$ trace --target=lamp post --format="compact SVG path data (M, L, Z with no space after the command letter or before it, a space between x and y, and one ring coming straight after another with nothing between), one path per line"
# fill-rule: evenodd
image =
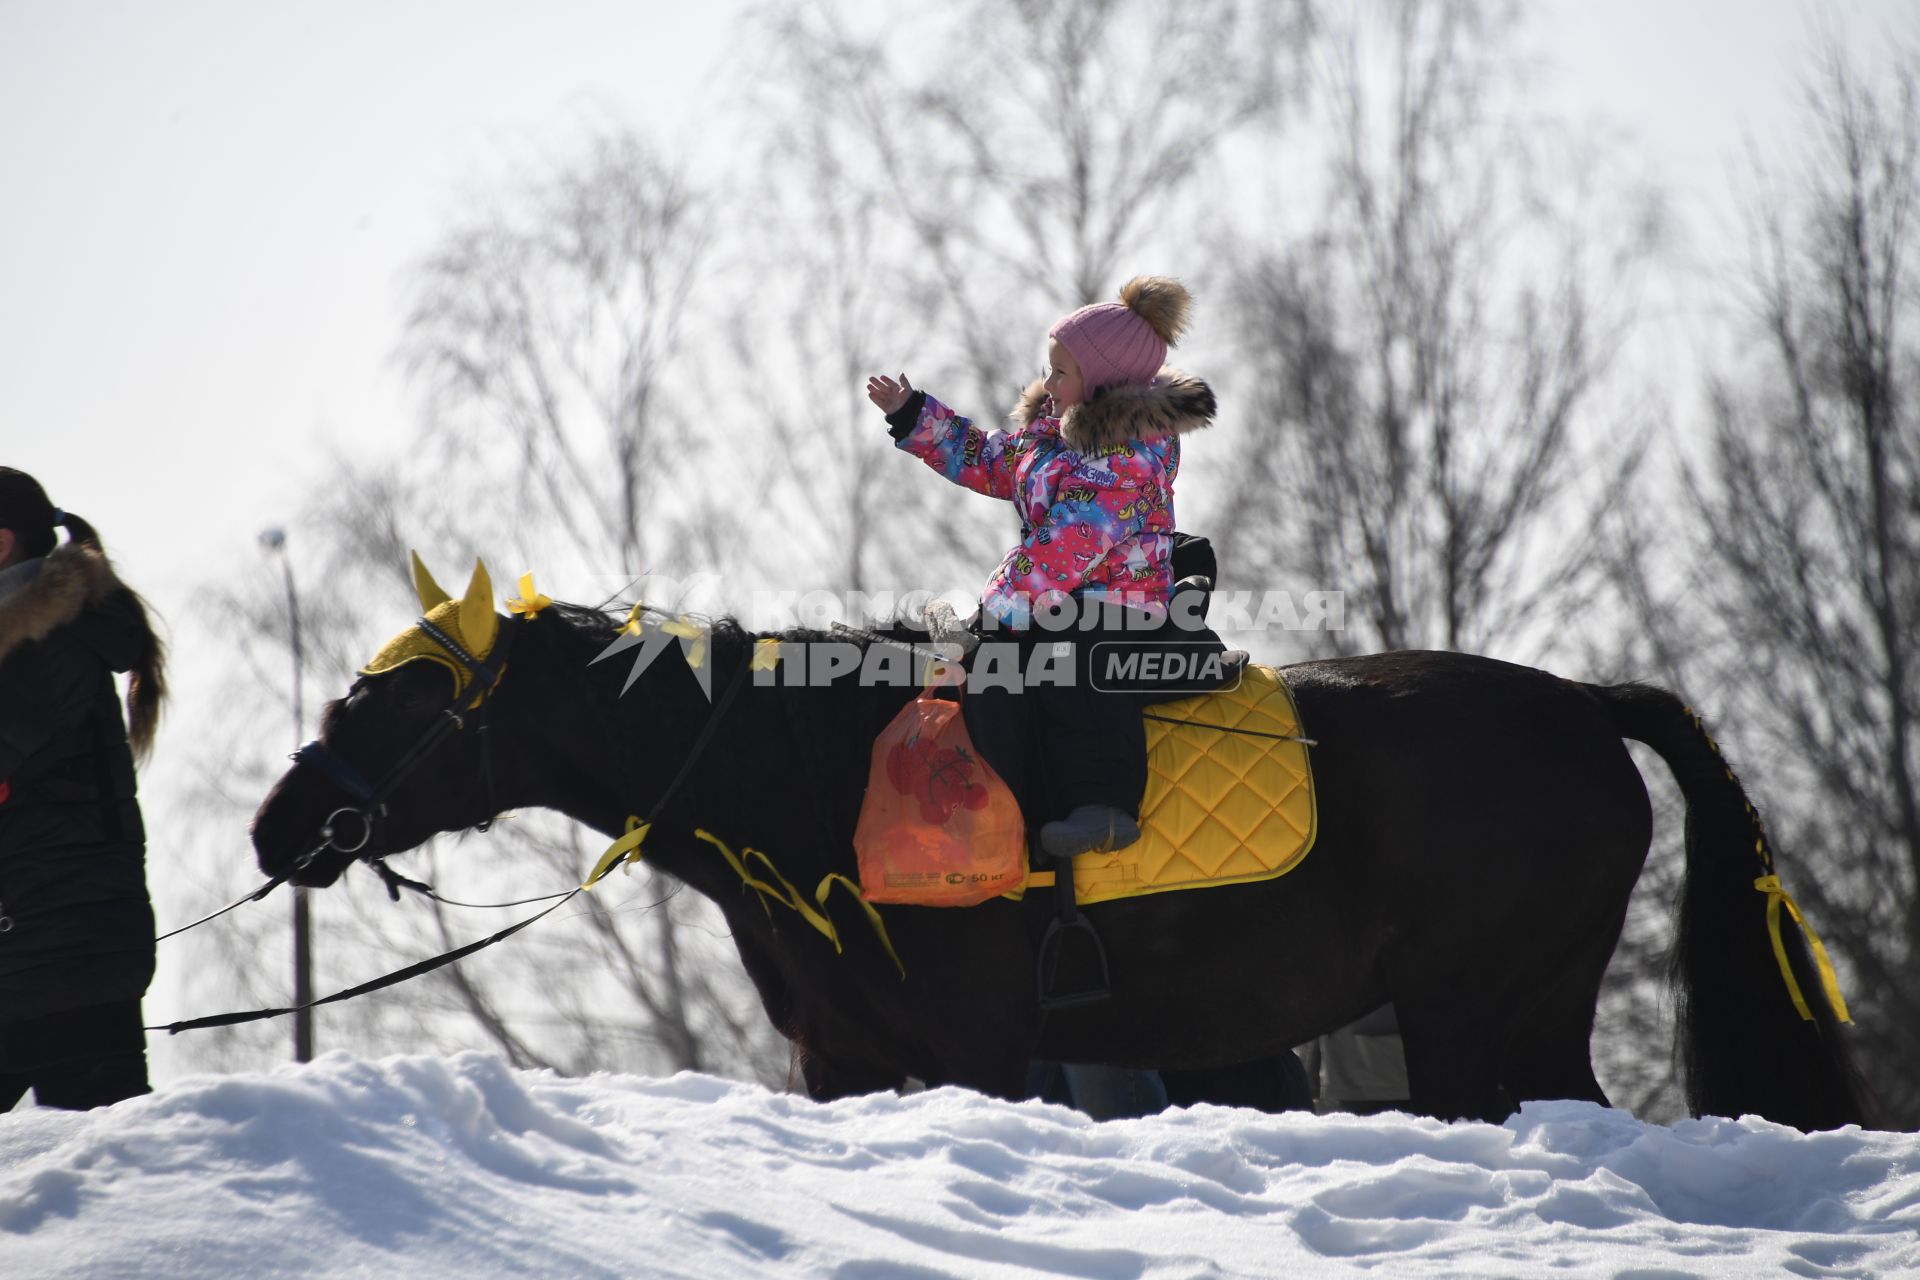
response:
M313 1055L313 1011L307 1006L312 999L310 926L309 904L305 888L293 885L294 1006L294 1056L297 1063L311 1062ZM261 546L280 560L286 594L292 662L292 704L296 751L304 742L302 679L304 663L298 598L286 544L286 530L274 526L260 533Z

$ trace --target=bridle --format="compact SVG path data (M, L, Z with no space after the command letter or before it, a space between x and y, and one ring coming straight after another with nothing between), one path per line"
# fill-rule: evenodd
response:
M266 895L330 847L365 861L387 881L389 894L398 899L397 884L420 889L439 901L446 901L426 887L390 871L380 858L365 856L388 797L446 738L472 721L482 737L482 763L488 791L489 818L475 825L484 830L497 812L484 713L486 695L497 686L515 628L509 623L499 630L494 647L485 660L476 660L442 629L422 619L418 627L468 670L473 684L454 698L377 783L369 784L363 774L318 740L305 745L291 757L324 773L353 802L334 810L320 826L316 843L295 863L252 894L164 936L185 932ZM736 669L682 760L678 771L643 819L629 817L625 834L614 842L585 882L565 892L544 897L554 899L546 908L491 935L372 980L301 1005L303 1009L350 999L443 967L516 934L568 903L620 863L636 859L642 842L715 737L724 716L759 662L758 650ZM275 1007L192 1019L147 1029L175 1034L196 1029L236 1025L298 1011L292 1007ZM775 899L797 910L840 947L830 926L798 900L775 895ZM697 828L694 834L717 845L750 884L755 884L725 844ZM349 816L360 820L359 839L343 840L338 820ZM893 948L870 905L866 909L890 955Z
M486 713L486 697L497 685L518 628L510 621L503 621L490 652L483 659L473 657L451 634L422 616L415 625L467 671L470 679L377 782L370 783L362 772L316 737L289 756L295 763L312 766L343 792L350 802L331 811L316 832L317 839L290 867L253 895L257 899L307 867L328 848L364 860L384 871L378 860L364 854L386 812L386 801L448 737L472 724L480 740L488 816L475 824L475 830L488 831L498 810Z

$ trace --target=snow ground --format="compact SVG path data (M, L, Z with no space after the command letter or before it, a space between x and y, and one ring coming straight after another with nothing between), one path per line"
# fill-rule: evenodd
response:
M823 1276L854 1280L1051 1275L1093 1278L1321 1276L1920 1276L1920 1135L1846 1130L1809 1136L1758 1120L1702 1120L1658 1128L1586 1103L1533 1104L1504 1125L1446 1124L1406 1117L1274 1116L1209 1107L1102 1125L1046 1103L1006 1103L953 1089L823 1104L707 1076L565 1078L513 1069L491 1056L360 1058L336 1052L309 1066L245 1075L187 1077L153 1095L87 1114L28 1109L0 1117L0 1275L44 1277L476 1276L557 1277Z

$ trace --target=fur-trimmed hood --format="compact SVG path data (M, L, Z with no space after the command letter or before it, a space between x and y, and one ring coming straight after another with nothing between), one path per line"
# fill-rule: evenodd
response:
M1209 386L1201 379L1166 366L1149 386L1119 385L1100 389L1085 403L1069 408L1060 416L1062 440L1081 454L1113 447L1131 439L1151 439L1170 434L1182 434L1211 425L1217 402ZM1043 380L1037 380L1024 391L1011 417L1023 428L1045 415L1049 400Z
M80 618L91 606L107 602L126 590L103 553L90 546L70 542L57 547L44 558L37 573L28 583L0 600L0 662L25 645L39 641ZM141 659L145 646L144 627L113 625L102 628L88 628L87 642L117 671L130 671ZM132 603L130 594L120 597ZM115 617L115 623L131 620Z

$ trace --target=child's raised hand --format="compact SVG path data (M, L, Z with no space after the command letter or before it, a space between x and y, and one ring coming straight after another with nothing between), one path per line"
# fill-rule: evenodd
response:
M871 401L886 414L891 415L904 406L914 391L903 372L898 381L883 375L870 376L867 383L867 393Z

